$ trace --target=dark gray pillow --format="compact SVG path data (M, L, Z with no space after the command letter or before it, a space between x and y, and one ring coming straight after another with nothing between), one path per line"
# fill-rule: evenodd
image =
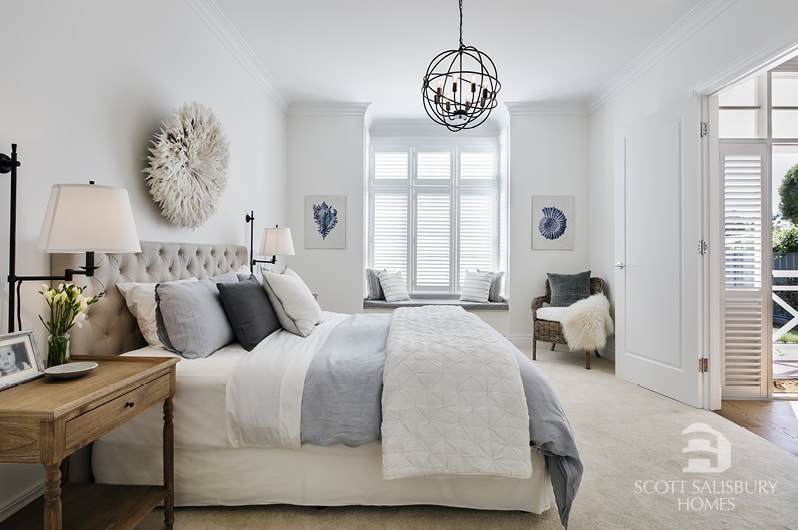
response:
M379 270L368 268L366 269L367 291L367 300L384 300L385 298L383 290L379 280L378 274Z
M155 291L157 305L156 316L159 340L169 349L188 359L205 357L236 339L221 303L216 285L209 279L194 282L178 283L174 282L158 284Z
M591 295L590 286L590 278L591 270L576 274L558 274L548 273L547 275L551 290L551 298L550 305L557 307L565 307L574 303Z
M262 340L275 331L281 329L279 321L263 286L254 275L249 278L238 283L221 283L217 285L221 302L236 338L243 348L250 351Z

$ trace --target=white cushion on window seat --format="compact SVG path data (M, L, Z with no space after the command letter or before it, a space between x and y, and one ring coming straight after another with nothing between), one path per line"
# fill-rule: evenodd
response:
M561 307L546 306L539 308L536 312L536 318L543 320L561 322L567 307Z

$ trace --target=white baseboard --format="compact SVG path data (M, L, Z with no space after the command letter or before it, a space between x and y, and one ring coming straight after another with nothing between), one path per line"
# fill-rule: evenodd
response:
M522 349L526 348L529 349L532 347L531 333L517 333L515 334L508 334L507 337L510 342L514 344L517 348Z
M7 500L4 504L0 505L0 522L10 517L15 513L20 510L39 497L43 495L44 491L44 483L42 482L31 485L27 490L22 492L17 496Z

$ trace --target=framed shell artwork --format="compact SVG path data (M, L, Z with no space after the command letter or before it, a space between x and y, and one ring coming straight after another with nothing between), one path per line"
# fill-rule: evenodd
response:
M574 196L532 196L532 249L539 250L574 250Z
M334 195L316 195L312 196L305 196L305 248L312 249L320 248L333 249L342 249L346 247L346 197Z

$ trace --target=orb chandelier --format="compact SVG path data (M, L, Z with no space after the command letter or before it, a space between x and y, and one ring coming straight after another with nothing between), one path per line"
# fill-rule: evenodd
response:
M445 51L434 57L428 67L422 83L422 98L425 110L432 120L454 132L477 127L485 121L497 104L496 97L501 87L494 62L488 55L471 46L464 46L463 41L462 21L463 15L462 0L459 0L460 22L460 37L458 49Z

